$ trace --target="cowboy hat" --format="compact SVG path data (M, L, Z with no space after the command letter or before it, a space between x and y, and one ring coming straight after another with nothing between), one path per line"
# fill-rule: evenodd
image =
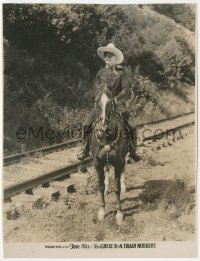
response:
M105 61L104 54L104 52L108 52L113 53L116 57L116 64L118 64L122 63L124 58L123 54L119 49L115 47L113 43L109 43L106 47L100 47L97 49L97 53L100 58L104 61Z

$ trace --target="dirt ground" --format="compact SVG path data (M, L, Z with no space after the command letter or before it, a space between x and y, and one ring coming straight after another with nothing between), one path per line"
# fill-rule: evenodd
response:
M96 187L96 176L93 168L88 168L88 174L87 184L77 184L76 188L77 192L68 194L61 197L59 201L55 202L49 202L44 209L34 209L25 204L16 205L16 209L19 213L18 217L14 220L8 220L6 211L4 211L4 238L6 242L69 242L88 241L92 242L99 241L164 241L188 241L195 240L195 159L195 138L194 131L182 140L178 141L171 146L154 151L148 148L142 148L140 152L143 154L143 160L135 164L130 164L126 166L125 173L125 179L127 187L127 192L122 195L122 209L125 217L123 226L117 226L115 218L116 208L114 190L106 196L106 217L103 222L97 221L97 213L99 205L99 198ZM113 183L111 179L111 188L113 188Z

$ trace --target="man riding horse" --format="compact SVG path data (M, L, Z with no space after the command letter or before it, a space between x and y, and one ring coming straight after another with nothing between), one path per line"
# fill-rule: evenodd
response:
M136 153L136 134L133 128L129 123L129 119L130 115L125 105L124 98L130 94L131 86L130 80L128 82L127 76L122 66L120 65L123 61L124 57L122 52L111 43L110 43L105 47L98 47L97 52L98 56L106 63L106 67L98 71L94 85L95 95L95 102L100 98L102 94L105 90L110 92L114 98L113 102L114 102L116 110L121 116L124 120L124 124L128 133L127 137L129 140L129 149L130 155L128 156L135 161L139 161L140 157ZM89 114L83 125L84 131L83 143L83 147L82 151L78 156L78 160L83 160L89 156L90 148L90 138L92 130L92 124L96 119L97 117L95 108L93 108Z

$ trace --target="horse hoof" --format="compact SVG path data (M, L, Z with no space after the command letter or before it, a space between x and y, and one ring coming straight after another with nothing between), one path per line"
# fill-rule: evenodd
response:
M103 207L99 209L98 214L98 219L99 221L103 221L105 217L105 211Z
M119 224L119 226L123 224L124 218L123 213L119 210L118 209L116 216L116 221L118 226Z

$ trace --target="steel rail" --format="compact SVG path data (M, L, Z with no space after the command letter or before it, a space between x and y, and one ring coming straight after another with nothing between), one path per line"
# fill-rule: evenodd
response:
M146 141L149 140L159 140L163 138L165 134L169 135L173 134L174 135L178 130L190 127L194 125L195 125L195 121L192 121L192 122L182 125L169 129L166 129L168 130L162 132L162 133L155 134L151 136L145 137L141 143L141 144Z
M80 162L65 166L65 167L54 170L46 173L34 178L20 182L10 186L4 188L4 200L10 199L12 197L18 194L23 192L34 188L48 182L55 180L64 176L71 173L76 172L80 169L88 166L93 165L93 161L91 157L88 158ZM173 133L177 130L187 128L192 126L196 123L193 121L186 124L178 126L172 129L170 129ZM144 141L152 139L154 140L157 139L155 138L160 139L160 134L156 134L158 135L153 135L148 137L143 140ZM170 130L166 130L164 133L166 134ZM142 147L142 143L138 145Z
M29 151L30 152L21 153L9 156L4 158L4 166L5 166L20 162L21 159L26 157L28 156L32 156L35 154L40 152L44 154L48 154L54 152L58 150L66 149L67 148L71 148L77 146L80 142L81 144L82 139L79 139L72 141L58 144L51 146L35 150Z
M4 200L8 199L12 197L25 191L30 190L41 185L57 179L71 173L76 172L80 169L92 165L92 158L90 157L80 162L73 164L68 165L62 168L57 169L46 173L31 179L26 180L15 184L4 188Z
M142 128L146 126L147 125L152 125L160 123L167 122L169 119L169 121L175 119L179 118L192 114L196 113L194 111L192 112L186 113L174 116L167 118L161 119L161 120L149 122L137 125L137 127Z
M44 154L48 154L56 151L74 147L81 143L82 139L78 139L71 141L62 143L47 147L39 149L26 152L8 156L6 157L4 157L4 166L10 165L13 164L20 162L21 159L24 158L28 156L34 156L34 154L40 153L40 152ZM164 122L165 122L182 117L195 113L193 112L183 114L174 116L156 121L149 122L137 125L136 128L138 130L145 127L146 126L154 124L158 124Z

